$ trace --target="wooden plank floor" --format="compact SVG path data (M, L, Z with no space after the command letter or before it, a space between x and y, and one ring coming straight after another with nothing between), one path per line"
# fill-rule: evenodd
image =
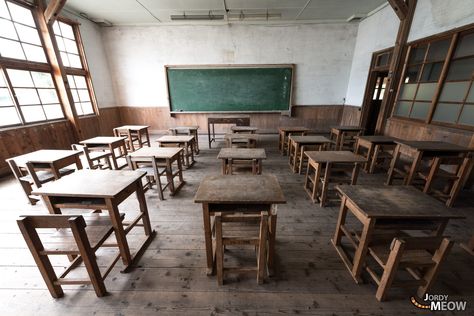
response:
M260 144L266 149L268 158L263 165L263 172L277 175L289 203L279 206L277 236L277 275L259 287L253 275L231 276L224 286L219 287L215 278L206 276L201 206L192 202L201 179L206 175L220 173L221 164L217 159L218 148L209 150L203 136L201 140L201 152L195 165L184 173L186 184L176 197L165 196L166 200L160 201L154 189L146 193L152 225L158 234L141 259L138 267L128 274L120 274L121 262L117 265L105 281L109 296L97 298L91 286L65 286L65 296L61 299L51 298L14 221L20 214L38 214L47 213L42 202L35 206L29 206L13 178L0 179L0 308L3 315L143 315L151 314L170 315L212 315L225 314L246 315L295 314L318 315L403 315L420 313L408 300L415 291L408 289L391 291L388 302L380 303L375 300L375 285L371 282L361 285L355 284L330 242L337 221L338 205L322 208L312 204L303 188L304 176L291 173L286 158L277 153L277 137L268 134ZM474 231L474 200L471 192L463 192L458 211L470 218L451 222L445 233L457 241L441 273L432 293L449 295L451 299L468 300L467 314L473 315L474 293L473 258L459 247L459 241L467 240ZM252 254L250 250L233 249L226 254L227 264L248 263ZM359 183L383 184L385 174L367 175L362 172ZM132 213L137 207L137 200L131 197L120 206L121 210ZM65 258L54 258L53 264L60 271L67 262ZM130 237L132 245L137 239L139 231L133 230ZM106 257L106 250L98 258Z

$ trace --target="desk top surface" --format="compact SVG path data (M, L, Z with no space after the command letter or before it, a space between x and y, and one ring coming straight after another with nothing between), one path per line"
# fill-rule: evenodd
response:
M52 163L59 160L73 156L81 154L81 151L67 150L42 149L40 150L18 156L10 158L10 159L14 160L16 164L20 166L24 166L27 162L48 163Z
M440 141L415 141L399 140L394 141L400 145L409 147L416 150L423 151L451 152L473 152L474 148L469 148L446 142Z
M194 138L194 136L190 135L166 135L161 137L156 140L158 142L189 142L193 140Z
M365 136L359 136L355 137L358 138L360 140L367 141L371 143L378 144L395 144L396 138L390 136L380 135L370 135Z
M367 217L388 218L424 218L429 219L458 218L464 218L459 213L447 207L441 202L411 186L384 186L362 185L340 185L336 188L340 193L352 201L361 212Z
M193 200L197 203L241 204L278 204L287 203L279 183L275 175L221 175L207 176L201 183Z
M133 152L129 153L129 156L136 158L141 157L153 157L165 159L174 157L182 151L183 151L183 148L175 147L143 147Z
M103 136L98 136L98 137L91 138L86 140L80 141L80 144L91 145L106 145L122 141L126 139L126 137Z
M282 126L277 129L281 132L303 132L308 131L311 129L301 126Z
M329 143L332 141L331 140L324 136L312 135L307 135L303 136L291 136L289 137L292 141L303 144L307 144L324 143Z
M147 125L125 125L123 126L117 127L114 129L123 130L129 130L136 131L146 129L150 127Z
M84 197L111 198L115 197L131 184L142 178L147 173L140 171L120 170L80 170L54 181L47 183L40 188L34 190L33 194L51 196L74 197Z
M332 129L334 129L342 131L360 131L364 130L364 128L357 126L331 126Z
M177 126L169 128L169 130L198 130L199 128L199 126L193 126L189 125L191 126Z
M312 160L316 162L325 163L346 163L365 162L367 161L365 157L355 154L350 151L306 151L305 154L307 155L308 159Z
M266 154L264 149L262 148L222 148L219 153L217 157L219 159L266 159Z

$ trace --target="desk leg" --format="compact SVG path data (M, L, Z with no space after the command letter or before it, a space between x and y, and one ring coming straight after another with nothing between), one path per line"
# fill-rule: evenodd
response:
M112 164L114 168L114 170L118 170L119 169L118 166L116 157L113 146L111 145L109 145L109 151L111 152L111 156Z
M171 196L175 194L175 190L173 173L172 166L172 162L170 159L166 159L166 171L165 171L167 179L170 192ZM179 166L180 163L180 159L179 156L177 160Z
M261 174L262 172L262 159L258 159L257 164L258 164L257 166L258 170L258 174Z
M143 133L140 129L138 132L138 136L139 148L142 148L143 146L142 138L143 134Z
M193 133L193 134L195 138L195 154L198 155L199 155L200 150L199 149L199 144L198 133L196 129Z
M352 275L357 284L363 283L361 276L362 270L364 265L368 250L368 246L371 240L371 237L374 230L375 224L375 219L365 219L364 225L359 244L354 255L352 271Z
M371 173L371 171L370 171L372 167L370 166L375 165L375 163L374 159L376 159L376 155L374 151L374 148L376 151L376 148L373 143L371 143L368 148L367 151L367 161L364 166L364 169L367 173Z
M131 255L123 225L120 217L120 213L116 204L110 199L106 199L107 210L108 210L111 221L114 228L118 246L119 248L123 263L126 267L125 270L131 265L132 261Z
M352 176L351 179L351 185L355 185L357 182L360 166L359 163L355 163L353 170Z
M339 148L341 147L340 143L341 145L341 140L342 136L340 131L336 131L335 149L337 151L342 149Z
M415 155L411 168L407 177L404 184L406 185L410 185L413 181L416 175L417 170L419 165L421 161L422 155L423 154L421 151L417 151L417 152Z
M134 147L132 134L130 130L128 130L127 133L128 140L129 144L129 148L132 152L136 150L135 149ZM138 137L140 138L140 133L138 133ZM121 155L123 155L123 153L121 150Z
M270 276L274 275L274 271L275 249L276 237L277 215L277 205L273 205L270 207L269 230L269 242L268 255L268 259L267 263Z
M75 158L75 163L78 170L84 169L83 168L83 166L80 158L78 154Z
M373 155L370 161L370 165L368 171L368 173L372 174L376 171L375 170L377 164L378 156L381 151L381 147L380 145L376 145L374 146Z
M226 159L222 159L222 174L225 175L226 175Z
M398 144L395 149L393 155L390 165L389 172L388 170L388 175L386 183L387 185L391 185L394 179L393 180L394 174L394 170L396 166L396 163L400 155L400 148L401 148L400 144Z
M326 164L326 168L324 174L324 181L322 185L321 194L319 200L320 198L320 205L321 207L325 207L326 203L327 195L329 188L329 182L332 164L331 166L331 163L327 162ZM319 178L317 178L316 180L315 178L315 183L317 183L319 182ZM318 163L319 167L320 170L321 168L321 163ZM315 184L315 185L316 188L316 184Z
M203 219L205 239L205 245L207 264L207 275L212 275L214 271L213 272L214 262L214 252L213 247L212 236L211 219L209 209L209 204L207 203L203 203Z
M148 147L151 147L151 144L149 136L148 127L145 131L146 141L148 145Z
M188 145L186 142L184 147L185 153L185 163L187 168L191 167L190 166L189 155L189 150Z
M278 146L279 144L278 148L281 154L283 154L283 146L284 138L283 133L281 130L279 133L279 142Z

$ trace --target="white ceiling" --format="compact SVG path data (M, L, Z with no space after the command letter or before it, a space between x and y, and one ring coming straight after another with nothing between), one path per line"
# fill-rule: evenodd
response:
M225 7L227 12L234 15L242 13L244 17L243 21L231 21L246 23L249 19L244 15L259 14L281 14L281 18L276 19L280 21L297 23L316 22L345 22L351 15L358 15L365 16L388 1L384 0L99 0L68 0L65 9L69 11L85 14L90 18L99 20L104 19L115 25L132 25L177 23L171 21L170 15L206 15L210 13L216 15L226 15ZM261 22L266 22L266 18L260 17ZM222 23L222 21L216 21L212 23ZM191 20L186 23L193 23Z

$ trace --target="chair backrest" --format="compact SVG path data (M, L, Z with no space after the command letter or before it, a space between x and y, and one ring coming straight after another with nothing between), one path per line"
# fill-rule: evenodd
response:
M98 164L94 164L94 159L91 158L90 153L90 149L85 146L78 144L72 144L71 147L74 150L78 151L82 151L83 154L86 159L89 169L96 169L100 166Z
M128 154L126 158L128 166L133 170L140 169L140 165L145 165L149 171L149 167L153 168L153 175L155 178L159 178L159 174L158 165L157 159L154 157L132 157Z
M9 165L15 177L16 178L18 179L24 176L25 174L18 166L14 159L7 159L6 161Z

